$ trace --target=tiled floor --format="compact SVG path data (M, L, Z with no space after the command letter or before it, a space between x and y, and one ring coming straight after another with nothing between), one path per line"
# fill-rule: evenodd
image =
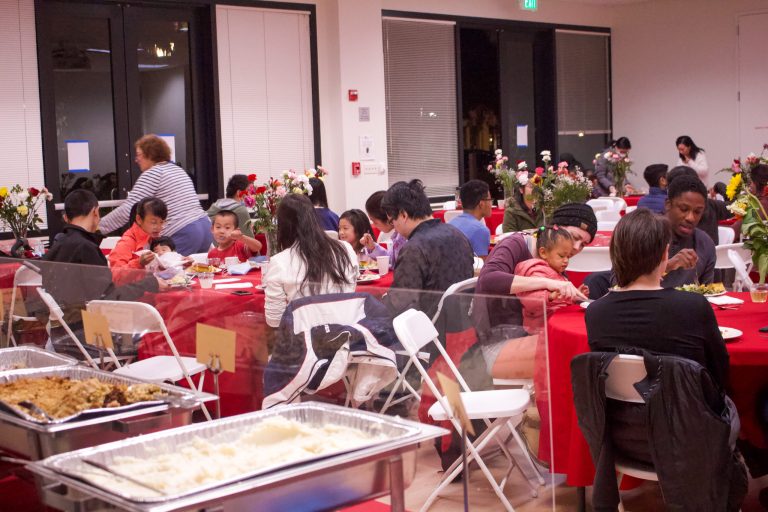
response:
M514 471L504 492L517 512L548 511L577 511L577 489L563 485L563 476L544 474L547 485L540 487L537 498L531 498L530 489L525 483L519 473ZM406 491L406 506L409 511L417 512L439 482L442 475L438 456L431 444L425 444L419 449L417 461L417 472L414 480ZM503 507L477 466L472 466L468 489L469 493L469 509L473 512L502 511ZM648 481L635 490L622 492L622 499L626 510L636 512L665 510L658 485ZM463 487L461 482L450 484L430 508L430 512L463 512ZM750 493L742 508L742 512L758 512L763 510L756 499L760 487L768 484L751 481L750 486ZM499 455L490 459L489 466L497 477L502 476L505 468L505 458ZM388 502L388 498L381 498L381 502ZM589 488L586 495L589 504Z

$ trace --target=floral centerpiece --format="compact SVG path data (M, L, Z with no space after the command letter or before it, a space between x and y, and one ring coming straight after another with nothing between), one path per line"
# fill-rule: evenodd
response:
M503 188L505 201L512 197L515 189L526 185L528 181L528 168L527 163L523 160L517 161L514 168L509 167L509 161L508 157L503 155L503 149L497 149L495 152L495 159L493 163L488 165L488 170L495 178L496 182L500 184Z
M248 176L250 184L243 199L244 205L250 210L251 224L255 233L264 233L267 241L267 253L270 257L278 251L276 214L281 200L287 193L312 194L312 188L309 182L309 171L300 174L293 170L283 172L282 179L269 178L268 182L258 187L255 183L257 177L255 173ZM320 177L324 176L328 172L323 172Z
M540 153L542 165L536 168L535 175L532 179L537 205L543 209L546 218L551 216L558 207L568 203L583 203L589 199L592 187L591 183L580 170L569 171L567 161L559 162L556 170L552 164L551 151L545 150Z
M10 252L15 256L21 256L27 247L26 238L29 231L35 231L42 221L38 209L46 201L50 201L53 196L46 188L38 189L34 187L25 188L17 184L9 189L5 187L0 187L0 223L12 232L17 241Z
M609 150L602 154L598 153L595 157L595 162L601 158L605 160L607 167L614 179L614 184L616 191L616 195L622 198L625 194L625 186L628 174L635 174L631 169L632 162L628 155L624 155L616 151Z
M752 188L751 170L761 163L768 164L764 154L768 148L766 143L760 156L750 153L743 163L740 159L734 159L732 166L721 171L732 172L732 177L726 189L727 198L733 202L727 207L736 217L742 219L741 232L744 238L744 247L751 251L753 263L759 274L759 284L764 285L768 271L768 214ZM763 190L762 195L768 194L768 190Z

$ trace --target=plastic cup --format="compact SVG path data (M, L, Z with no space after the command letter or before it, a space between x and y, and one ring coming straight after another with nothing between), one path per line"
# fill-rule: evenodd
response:
M221 263L221 259L219 258L208 258L208 264L217 268L220 268Z
M379 275L382 276L387 274L389 270L389 256L380 256L376 258L377 263Z
M753 284L753 285L750 291L750 296L753 303L764 303L768 301L768 284Z
M209 289L213 287L214 274L209 272L206 272L198 274L198 278L199 282L201 288L205 289Z

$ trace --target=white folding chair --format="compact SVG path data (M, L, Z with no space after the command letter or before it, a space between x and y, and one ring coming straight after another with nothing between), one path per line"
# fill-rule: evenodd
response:
M503 224L499 224L496 228L495 231L495 235L500 235L504 233L503 230Z
M181 357L159 312L152 306L141 302L102 300L92 300L86 306L88 311L101 314L107 318L110 331L118 334L143 335L149 333L162 333L173 356L155 356L117 368L113 373L132 377L156 383L186 381L190 388L202 391L206 369L206 365L198 362L195 357ZM202 408L207 420L212 419L204 403ZM194 385L191 376L200 374L198 385Z
M605 197L602 197L597 199L590 199L586 204L590 206L595 212L613 209L614 202L609 199Z
M455 210L457 207L457 201L455 200L450 200L443 203L442 208L444 210Z
M619 220L599 220L597 226L598 231L613 231Z
M61 308L53 297L41 287L35 289L49 311L49 325L52 320L59 323L84 357L86 362L95 369L101 369L90 355L79 338L74 333L64 319L63 312ZM120 363L112 350L108 349L109 355L116 367L120 367Z
M633 206L627 206L625 212L626 214L631 213L631 212L636 210L637 208L637 206L635 205Z
M603 221L614 221L618 222L621 218L620 211L610 209L608 210L600 210L595 212L595 215L598 221L598 222Z
M729 257L729 251L736 251L741 257L743 261L745 259L751 262L751 254L749 250L744 248L742 243L732 243L728 244L723 244L715 246L716 252L716 258L715 269L726 269L735 268L734 264Z
M16 270L14 277L8 316L7 343L16 346L16 342L12 329L14 321L37 321L35 317L16 315L15 311L17 291L18 287L22 286L27 287L42 287L42 276L38 273L23 265Z
M397 377L388 396L379 412L384 414L388 408L397 404L411 397L420 400L420 394L408 382L406 378L412 364L409 359L402 371L398 371ZM465 292L474 288L476 285L478 278L474 277L451 285L442 295L437 307L437 310L432 320L433 324L437 321L442 310L443 305L447 297L454 294ZM429 361L429 354L425 352L420 352L419 357L424 361ZM408 357L409 355L406 350L395 351L396 355ZM398 399L394 398L398 392L401 396ZM479 257L474 259L482 261Z
M742 256L739 250L735 249L730 249L727 251L728 257L736 271L736 278L733 284L733 289L736 291L744 288L751 289L753 283L749 275L751 264L751 255L748 255L749 263ZM749 251L742 247L742 250L749 252Z
M593 272L611 270L612 265L609 252L609 247L585 247L580 253L570 258L567 270L574 272Z
M475 256L473 260L473 267L476 272L482 269L484 265L484 261L482 258Z
M101 242L99 247L103 250L110 250L114 249L121 237L117 236L112 236L110 237L105 237Z
M619 354L611 362L606 370L608 375L605 381L605 397L612 399L625 402L645 404L645 402L635 387L634 384L646 378L647 374L643 358L637 355ZM658 481L658 476L655 471L651 471L647 468L621 461L615 464L617 475L618 485L620 486L623 475L628 475L639 479L651 481ZM623 511L623 506L620 501L619 509Z
M735 237L735 232L732 227L724 226L718 226L718 245L726 245L734 243Z
M453 209L455 210L449 210L445 212L444 217L444 222L447 223L454 219L455 218L461 215L464 212L461 210L457 210Z
M626 202L623 198L619 197L611 196L604 196L599 199L609 201L612 203L611 209L617 212L620 212L626 210L627 206Z
M545 481L530 458L523 442L516 430L523 418L523 414L530 404L530 398L528 392L521 390L505 390L471 391L463 378L438 339L438 333L434 326L423 312L410 309L394 319L393 326L400 342L409 354L410 361L420 373L423 381L434 395L437 401L428 411L429 416L438 421L450 421L459 432L461 427L444 395L440 393L418 357L419 351L430 343L434 344L462 389L461 398L468 417L472 420L483 420L487 426L485 431L466 447L468 462L476 461L478 465L507 512L515 510L502 492L513 469L517 468L531 488L533 497L537 496L537 487L527 479L500 436L504 426L508 427L537 478L539 484L543 485ZM496 442L508 460L510 466L502 481L498 483L479 454L490 441ZM461 456L445 472L440 483L422 506L421 511L427 511L440 493L463 469Z
M339 236L338 231L330 230L325 230L326 235L335 240L339 240Z

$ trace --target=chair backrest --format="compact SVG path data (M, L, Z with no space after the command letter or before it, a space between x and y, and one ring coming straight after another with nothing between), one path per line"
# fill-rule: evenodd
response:
M503 224L498 224L495 230L495 235L498 235L496 236L503 234Z
M585 247L580 253L570 258L567 270L575 272L593 272L610 270L612 267L609 251L609 247Z
M47 292L43 288L39 287L36 290L41 299L48 309L50 316L55 320L60 322L63 318L63 312L61 308L53 297Z
M99 313L106 317L111 332L123 334L142 334L150 332L165 332L164 322L158 311L152 306L146 303L138 302L103 300L91 300L86 306L87 311Z
M19 286L31 286L42 287L42 275L23 265L16 270L14 277L14 287Z
M613 202L605 198L601 198L597 199L590 199L586 204L590 206L595 212L604 210L608 210L613 208Z
M479 277L474 277L461 281L450 286L442 295L438 303L437 309L433 317L432 322L436 322L440 314L446 298L451 295L460 293L475 288L478 278Z
M636 210L637 208L637 206L635 205L631 206L627 206L625 212L627 213L631 213L631 212Z
M121 237L117 236L113 236L109 237L105 237L100 244L100 249L105 250L112 250L117 244Z
M413 309L409 309L393 319L393 327L401 344L408 354L410 359L437 398L441 396L437 391L432 381L418 356L421 349L432 342L451 370L453 376L459 383L464 391L471 391L451 359L438 339L438 333L434 325L424 312Z
M325 230L326 235L335 240L339 240L339 235L337 231L331 230Z
M732 227L724 226L718 226L718 238L719 242L718 245L724 245L733 244L735 237L735 232Z
M618 222L618 220L613 220L609 221L599 220L598 223L598 231L613 231Z
M605 396L609 398L626 402L639 403L645 403L638 391L634 388L634 384L646 378L647 374L643 358L637 355L619 354L612 360L607 369L608 376L605 382Z
M740 281L741 285L750 288L754 284L749 276L748 265L737 250L732 249L728 249L727 252L729 258L735 269L737 277L737 281ZM734 289L738 288L734 282Z
M594 213L598 221L614 221L618 222L621 218L620 211L611 209L607 210L599 210Z
M734 264L731 260L728 253L732 250L736 252L744 263L747 275L749 271L749 262L751 262L751 252L747 249L743 247L743 243L733 243L731 244L722 244L716 246L716 259L715 268L722 269L735 268Z
M447 210L455 210L457 207L457 201L455 200L450 200L448 201L447 201L443 204L442 209Z
M474 258L473 267L475 271L481 270L482 269L484 265L484 261L482 258L475 256Z
M463 210L457 210L453 209L455 210L449 210L445 212L444 217L444 222L447 223L459 216L463 213Z

